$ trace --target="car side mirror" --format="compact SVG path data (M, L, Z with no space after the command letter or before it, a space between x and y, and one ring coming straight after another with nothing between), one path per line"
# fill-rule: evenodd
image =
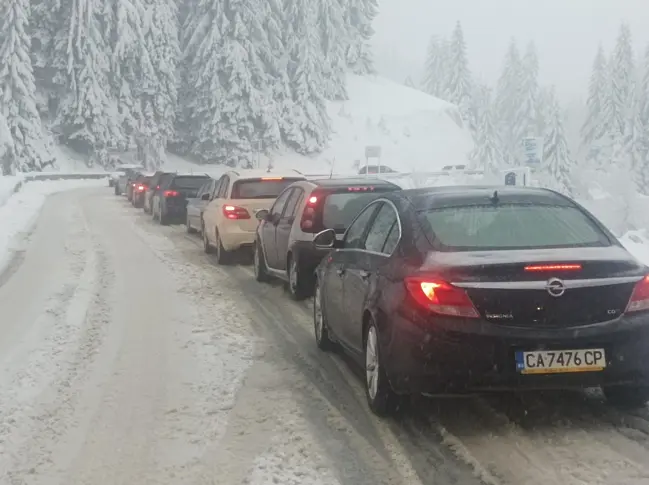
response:
M208 193L201 195L201 200L208 201L210 200L210 194Z
M269 211L264 209L263 210L259 210L255 215L258 220L263 221L268 221L269 219Z
M313 243L317 249L332 249L338 246L336 238L336 232L332 229L326 229L316 234L313 240Z

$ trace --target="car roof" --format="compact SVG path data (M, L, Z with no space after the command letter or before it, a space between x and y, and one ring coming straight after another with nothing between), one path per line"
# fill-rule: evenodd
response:
M348 178L334 178L310 180L308 181L321 187L336 187L340 186L344 187L349 186L368 186L366 185L393 187L399 189L399 187L395 184L385 180L375 178L363 177L352 177Z
M499 201L505 203L524 203L550 205L575 206L573 201L559 193L545 188L506 186L479 186L445 186L403 190L396 193L394 197L409 201L417 211L437 207L487 203L491 201L496 192Z
M239 179L244 179L267 178L273 177L292 178L306 178L303 174L297 170L293 169L283 170L272 170L272 171L257 169L239 169L237 170L231 170L224 173L224 175L228 175L230 178Z

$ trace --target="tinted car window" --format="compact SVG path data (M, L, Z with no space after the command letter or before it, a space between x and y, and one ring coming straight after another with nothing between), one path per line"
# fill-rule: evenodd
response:
M392 227L397 219L396 211L388 204L384 203L379 211L370 228L365 241L365 249L369 251L382 252L385 243Z
M270 214L274 216L280 216L282 213L288 199L293 190L288 190L283 193L277 199L273 205L271 209Z
M292 192L292 194L289 199L286 206L283 216L284 218L288 218L294 216L296 208L303 195L303 190L299 188L295 188Z
M421 212L420 218L430 240L437 239L439 243L450 248L470 250L493 249L510 249L514 248L529 249L557 247L608 246L610 242L605 234L583 213L578 208L569 206L518 204L500 204L496 205L476 205L435 209Z
M359 212L368 204L380 196L380 193L375 192L369 193L345 192L331 194L326 197L323 207L322 220L324 228L333 229L346 229Z
M386 254L392 254L396 248L396 247L399 242L401 235L401 233L398 221L395 221L393 224L388 236L385 242L382 252Z
M191 176L180 176L174 178L171 185L173 188L186 189L198 189L205 184L206 181L209 181L209 177Z
M344 241L344 249L364 249L364 236L366 232L367 226L373 215L377 209L377 204L374 204L363 211L347 230Z
M271 199L275 198L288 186L297 181L303 179L290 178L278 179L274 179L270 180L256 179L238 181L234 183L232 190L231 199Z

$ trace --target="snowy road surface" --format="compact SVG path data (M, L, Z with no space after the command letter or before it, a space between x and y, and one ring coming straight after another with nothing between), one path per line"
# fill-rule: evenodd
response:
M42 485L200 484L234 485L378 485L389 484L462 485L495 484L632 485L649 483L649 412L629 414L607 408L597 394L563 393L419 401L409 415L396 421L381 421L368 413L360 380L341 357L318 352L313 341L309 303L290 302L279 285L256 284L249 267L217 267L212 257L203 254L200 239L184 233L184 226L161 227L104 188L69 191L48 198L25 252L16 256L0 279L0 484Z

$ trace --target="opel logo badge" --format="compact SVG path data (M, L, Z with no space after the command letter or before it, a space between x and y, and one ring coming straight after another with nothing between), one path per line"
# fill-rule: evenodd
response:
M566 289L565 285L562 280L556 278L552 278L547 281L545 288L549 294L554 297L560 297L565 293Z

